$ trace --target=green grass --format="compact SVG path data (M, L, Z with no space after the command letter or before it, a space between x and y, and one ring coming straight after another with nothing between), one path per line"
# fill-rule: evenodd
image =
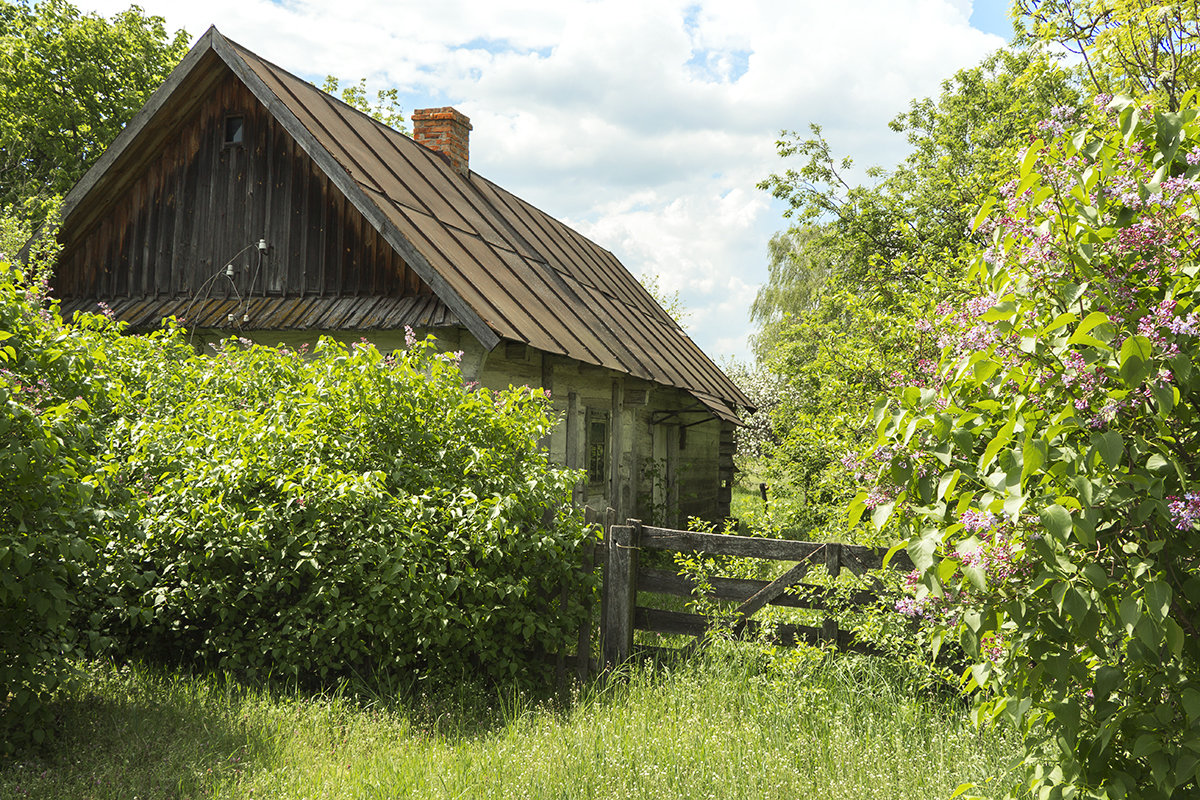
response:
M404 701L245 688L217 678L184 677L141 666L90 665L82 685L55 703L60 735L50 749L0 765L0 798L307 798L791 798L806 795L843 798L931 798L948 796L958 784L1007 770L1016 750L1009 735L973 731L958 702L909 692L897 668L878 661L814 656L768 678L754 658L722 646L705 660L668 671L645 668L563 705L535 705L519 697L490 703L478 694Z

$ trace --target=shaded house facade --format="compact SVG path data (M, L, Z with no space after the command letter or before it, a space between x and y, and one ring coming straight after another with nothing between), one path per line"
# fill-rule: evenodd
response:
M620 515L675 522L691 515L718 518L728 515L733 471L733 428L748 400L607 250L469 169L469 120L451 108L416 112L413 138L400 134L237 45L211 28L64 201L60 257L53 284L66 315L105 303L135 331L152 329L173 314L207 341L232 335L294 346L324 334L351 341L364 336L385 350L403 346L405 325L436 336L443 348L462 351L466 377L491 387L523 384L548 388L562 420L547 443L553 459L586 472L575 500L597 506L612 505Z

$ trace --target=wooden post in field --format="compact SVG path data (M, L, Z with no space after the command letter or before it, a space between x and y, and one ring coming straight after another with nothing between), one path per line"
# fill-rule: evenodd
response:
M602 632L602 646L606 668L612 668L627 660L632 652L636 598L637 554L641 536L642 523L632 519L624 526L613 525L609 528L608 549L604 588L606 607L605 628Z

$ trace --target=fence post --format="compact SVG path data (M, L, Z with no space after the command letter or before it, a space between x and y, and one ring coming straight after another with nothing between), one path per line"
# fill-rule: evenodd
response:
M627 660L632 652L636 599L637 555L642 526L640 521L631 519L626 526L610 526L609 531L604 593L606 604L606 616L602 639L603 654L606 667L611 668Z
M842 563L842 548L840 543L826 543L825 548L825 566L830 577L836 579L840 574ZM823 621L820 636L820 641L831 643L836 649L839 641L839 626L836 617L829 616Z
M586 683L590 673L594 603L589 599L587 610L587 615L579 627L575 667L577 679L582 683ZM596 567L595 562L596 544L590 540L584 550L581 566L581 575L586 579L593 573ZM603 524L598 511L585 505L585 523L590 529L594 526Z

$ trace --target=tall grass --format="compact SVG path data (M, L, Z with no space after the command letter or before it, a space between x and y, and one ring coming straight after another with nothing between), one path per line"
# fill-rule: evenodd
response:
M1007 770L1016 748L1004 731L975 732L957 701L914 693L900 668L875 660L813 656L784 672L765 673L757 657L742 655L731 646L720 646L704 660L665 671L644 665L565 704L535 703L520 695L488 699L471 692L403 700L242 688L227 680L177 676L151 668L93 665L80 687L56 703L61 735L49 751L0 765L0 797L7 798L442 798L791 798L806 795L842 798L928 798L948 796L958 784Z

